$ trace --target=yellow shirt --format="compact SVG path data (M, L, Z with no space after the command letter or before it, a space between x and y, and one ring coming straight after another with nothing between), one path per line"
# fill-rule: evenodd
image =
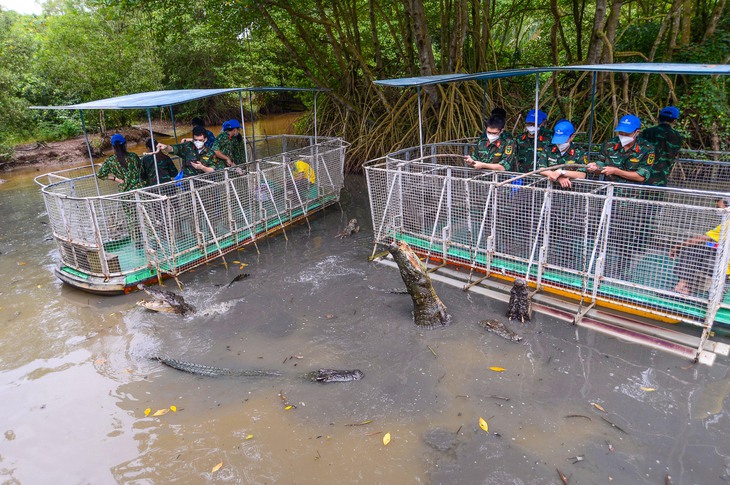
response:
M705 235L711 239L715 242L714 247L717 248L717 244L719 241L721 234L722 227L721 229L722 224L720 225L719 225L715 228L707 232ZM726 273L726 275L730 275L730 262L729 264ZM707 243L709 244L707 245L711 244L713 243Z
M299 174L303 174L303 177L307 179L310 183L314 184L316 181L316 176L314 171L309 164L301 160L299 160L293 163L293 171L295 175Z

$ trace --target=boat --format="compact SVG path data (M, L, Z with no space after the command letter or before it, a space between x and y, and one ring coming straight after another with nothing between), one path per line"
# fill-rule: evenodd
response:
M243 92L286 90L312 91L315 95L315 129L313 135L244 136L247 149L245 168L238 166L126 192L118 193L115 182L97 179L93 157L90 166L46 173L35 179L41 189L51 228L60 256L55 274L63 283L88 292L109 295L136 291L137 285L161 282L165 278L177 278L185 272L218 258L225 260L225 255L248 245L256 245L258 240L281 231L286 238L286 228L300 222L308 222L315 213L338 202L344 182L344 161L348 143L340 138L318 136L316 124L316 89L275 87L160 91L140 93L74 105L35 108L78 110L83 119L83 110L114 109L143 109L164 108L183 103L211 96L237 92L242 104ZM298 174L303 170L307 171L304 179ZM154 137L150 119L150 134Z
M476 143L476 139L424 144L421 130L419 146L400 149L365 164L374 233L373 252L396 241L405 241L424 257L434 279L498 299L507 300L510 282L522 277L531 288L533 308L582 326L711 365L717 355L728 355L730 346L712 337L730 327L730 295L726 287L726 271L730 257L730 209L718 209L714 202L730 193L730 167L729 154L682 152L666 188L582 180L573 184L573 190L562 190L537 173L479 172L463 165L463 158ZM557 67L375 81L379 85L418 89L420 131L420 89L433 84L487 80L511 76L535 75L536 82L535 109L539 109L539 77L541 73L565 70L594 72L610 72L715 75L730 75L730 66L671 64L619 64ZM703 290L689 295L677 293L669 249L688 237L718 226L723 227L717 254ZM687 176L698 171L717 174L715 178ZM394 266L385 251L375 260ZM638 238L646 239L639 251Z

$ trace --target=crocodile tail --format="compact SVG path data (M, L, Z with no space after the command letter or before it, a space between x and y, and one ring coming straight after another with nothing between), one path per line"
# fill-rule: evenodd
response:
M239 377L280 377L281 373L274 371L255 369L245 369L237 370L206 365L166 358L156 357L155 359L163 364L178 370L201 376L212 377L230 376Z

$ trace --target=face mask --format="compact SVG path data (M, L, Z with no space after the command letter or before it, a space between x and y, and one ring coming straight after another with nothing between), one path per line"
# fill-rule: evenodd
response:
M537 132L537 128L534 126L526 126L526 130L529 134L533 135Z
M625 147L634 141L634 137L632 136L627 136L619 135L618 137L623 148L624 147Z
M199 150L203 147L205 143L203 141L195 140L193 142L195 147Z
M495 134L487 133L487 137L490 143L493 143L498 140L500 135L499 134Z
M567 143L557 144L556 145L558 149L559 149L561 153L563 153L569 148L570 144L570 142L565 142Z

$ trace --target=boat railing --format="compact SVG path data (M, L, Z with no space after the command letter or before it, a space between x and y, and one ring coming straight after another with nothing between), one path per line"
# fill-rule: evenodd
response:
M339 200L339 193L344 184L344 157L348 143L336 138L319 138L317 144L306 146L307 137L289 138L285 146L288 151L275 150L273 155L263 157L247 167L240 166L122 193L112 192L117 189L111 181L95 180L90 168L61 171L48 176L38 184L55 181L44 186L42 190L53 233L61 253L62 270L78 276L137 281L156 277L173 276L250 243L271 232L282 230L292 221L307 218L311 212ZM295 162L303 162L309 171L306 177L296 171ZM102 195L97 195L96 182Z
M449 146L436 144L424 146L425 156L419 159L420 147L400 151L365 165L376 244L388 244L394 240L404 240L428 257L467 268L474 273L526 278L540 289L547 288L567 294L583 302L598 302L642 311L657 317L679 320L701 327L706 340L715 320L730 325L730 298L725 294L727 269L730 258L730 209L717 209L715 202L726 193L674 188L659 188L584 180L573 181L571 190L562 189L541 175L528 175L511 183L514 173L477 171L463 167L461 160L463 145ZM676 257L672 250L692 236L717 228L721 229L720 242L715 249L699 246ZM691 281L690 288L677 286L680 278Z

